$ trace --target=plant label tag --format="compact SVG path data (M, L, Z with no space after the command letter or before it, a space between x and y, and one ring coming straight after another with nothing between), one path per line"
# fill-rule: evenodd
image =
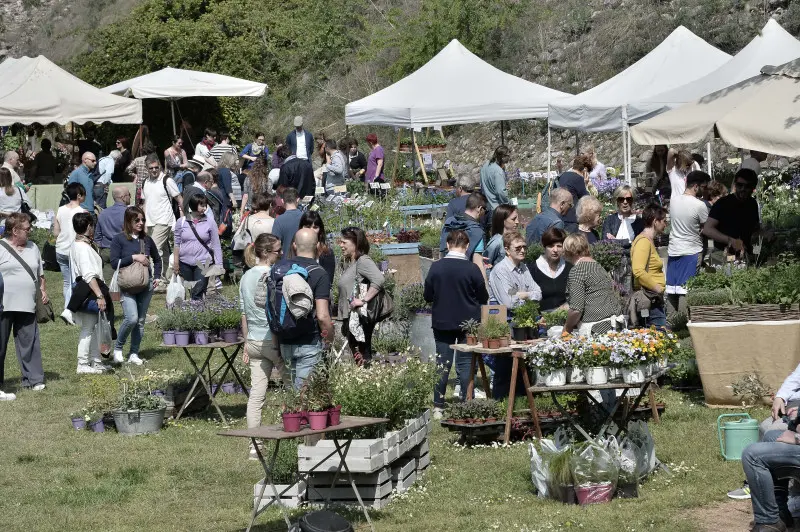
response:
M374 202L375 201L370 201L363 206L366 208L371 208L373 206Z
M391 209L397 209L399 205L399 201L393 201L391 205Z
M315 195L324 195L325 193L325 188L323 187L316 187L315 190Z
M649 313L649 309L643 309L640 311L640 315L644 318L648 318L650 314Z
M390 184L388 183L381 183L380 185L380 189L385 190L389 190L390 188Z
M319 210L319 205L317 204L315 204L310 207L309 206L309 210L315 212Z
M304 203L308 203L312 201L313 200L313 196L305 196L302 198L302 202Z
M380 183L371 182L370 185L370 189L371 189L375 190L380 188Z
M752 246L753 254L756 255L760 255L761 247L761 245L757 244Z

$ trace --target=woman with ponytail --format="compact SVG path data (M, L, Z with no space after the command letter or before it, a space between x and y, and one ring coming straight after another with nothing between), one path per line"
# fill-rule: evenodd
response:
M272 265L280 258L282 252L281 241L273 234L265 233L260 235L244 249L244 260L249 268L241 278L239 296L242 315L242 329L245 342L243 353L243 362L249 365L251 372L251 389L246 412L248 428L258 427L261 423L261 413L273 367L279 371L285 384L291 381L278 348L277 338L273 338L268 324L265 311L266 293L266 282ZM250 458L257 459L256 450L251 447Z

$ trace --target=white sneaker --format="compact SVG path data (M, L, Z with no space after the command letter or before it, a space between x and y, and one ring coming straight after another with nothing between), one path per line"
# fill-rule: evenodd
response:
M139 358L137 354L130 354L128 361L129 363L140 366L142 365L144 361L143 360Z
M39 391L44 390L46 386L45 385L44 383L41 383L34 385L32 388L33 391Z
M434 407L433 412L433 419L437 420L441 420L443 417L443 409L439 407Z
M73 318L73 314L70 310L66 309L60 314L61 319L67 324L72 326L76 325L74 320Z
M121 364L124 362L124 358L122 350L114 349L112 362L115 364Z
M8 393L0 391L0 401L13 401L16 399L16 395L12 393Z
M259 460L257 451L256 451L255 447L251 444L249 450L248 460L258 461Z
M97 360L92 362L92 367L99 369L102 372L106 372L112 370L111 366L104 364L101 361Z
M86 365L78 365L77 370L77 374L102 374L103 370L98 368L94 366Z
M486 399L486 394L483 390L475 388L473 392L474 398L475 399Z

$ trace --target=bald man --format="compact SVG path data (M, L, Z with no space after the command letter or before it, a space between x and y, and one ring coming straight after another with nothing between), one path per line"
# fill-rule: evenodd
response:
M97 163L97 159L94 153L86 151L82 156L82 164L69 175L68 184L75 183L80 183L84 188L86 192L86 196L81 205L87 212L94 213L94 195L93 197L94 182L92 175Z
M104 266L109 264L111 240L118 234L122 232L125 212L131 200L131 192L125 185L114 185L111 190L112 196L114 203L112 206L102 210L98 217L95 232L95 242L99 248L100 254L103 259Z
M331 280L323 268L317 263L318 243L317 233L313 229L306 228L297 230L292 246L296 256L292 258L279 261L272 269L287 271L293 264L303 268L308 272L307 284L310 288L314 302L312 311L305 317L297 319L297 333L289 338L285 335L279 339L282 356L290 370L295 390L300 388L321 359L323 346L323 337L332 342L334 332L329 310L329 303L331 291Z
M5 153L4 158L3 167L9 170L12 176L12 180L14 184L22 182L17 172L17 170L19 167L20 160L19 155L16 151L10 150Z

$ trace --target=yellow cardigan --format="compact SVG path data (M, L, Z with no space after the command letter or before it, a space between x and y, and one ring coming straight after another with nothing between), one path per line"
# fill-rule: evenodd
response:
M659 256L656 248L650 240L641 233L634 240L631 247L631 261L634 284L634 289L638 289L642 287L653 290L657 284L664 290L666 281L663 269L663 261Z

